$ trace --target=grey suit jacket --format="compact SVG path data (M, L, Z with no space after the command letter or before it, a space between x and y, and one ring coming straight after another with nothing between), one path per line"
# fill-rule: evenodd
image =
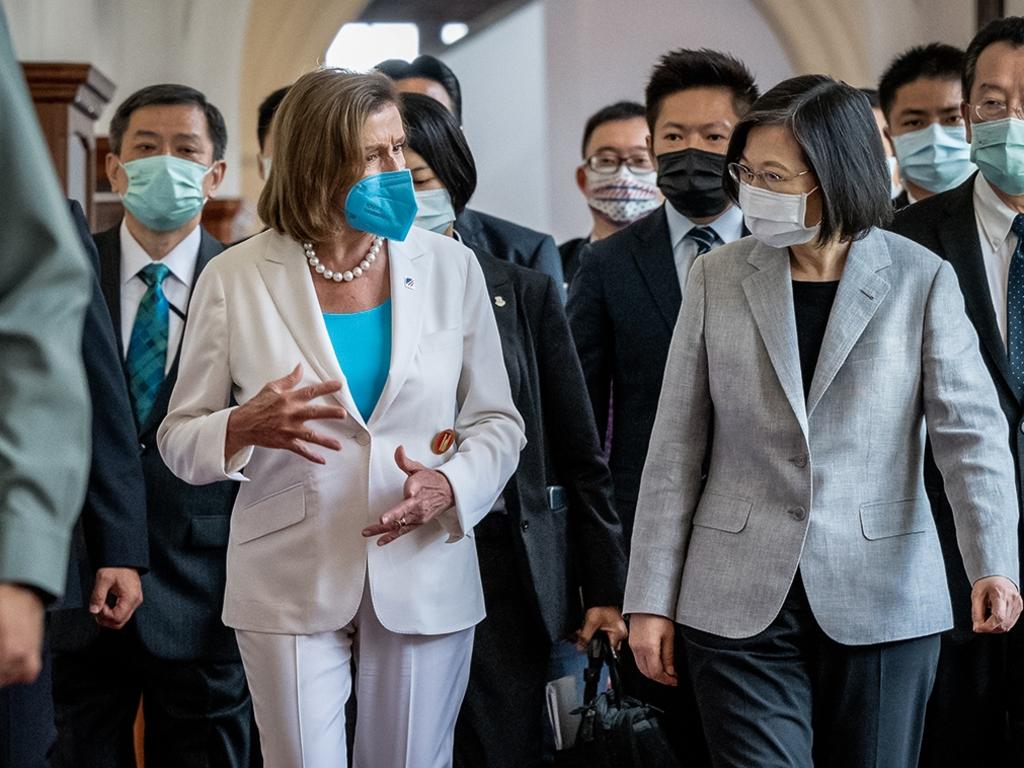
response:
M1017 509L1012 461L1005 439L1005 424L952 268L926 249L898 235L874 230L851 248L826 331L809 395L805 403L800 369L788 253L746 238L700 257L691 273L673 338L640 493L624 607L627 613L653 613L720 636L740 639L762 631L776 618L799 566L813 613L826 634L842 644L870 644L928 635L953 626L942 555L922 475L926 429L952 505L961 553L970 581L995 574L1017 579ZM708 477L702 488L702 465L708 452Z

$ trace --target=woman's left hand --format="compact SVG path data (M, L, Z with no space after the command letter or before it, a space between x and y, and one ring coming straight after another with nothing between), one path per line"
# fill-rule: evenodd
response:
M596 631L603 630L607 635L612 648L617 649L622 641L628 637L628 630L621 612L615 606L600 606L591 608L586 611L583 628L577 632L577 650L585 650Z
M448 479L443 474L407 457L403 446L399 446L395 453L396 464L407 476L404 486L404 500L383 515L378 523L365 528L362 532L363 537L381 536L377 544L383 546L406 534L436 517L454 504L454 494Z

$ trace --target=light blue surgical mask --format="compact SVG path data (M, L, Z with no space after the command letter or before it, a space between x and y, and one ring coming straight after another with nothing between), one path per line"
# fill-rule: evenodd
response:
M1024 195L1024 121L1016 118L1007 118L999 120L972 124L971 158L977 165L988 182L1005 193L1011 195Z
M971 161L971 150L966 138L966 126L942 126L936 123L932 123L924 128L897 136L891 137L902 177L933 193L943 192L962 184L977 168Z
M417 204L410 170L400 170L381 173L362 178L350 189L345 202L345 214L348 225L355 229L396 241L403 241L413 225L417 211Z
M440 188L414 192L418 209L415 220L415 225L443 235L449 226L454 222L456 217L449 193L445 188Z
M128 179L128 187L122 198L123 206L142 224L153 231L171 231L183 225L199 213L207 199L203 189L205 177L214 168L171 155L155 155L120 164Z

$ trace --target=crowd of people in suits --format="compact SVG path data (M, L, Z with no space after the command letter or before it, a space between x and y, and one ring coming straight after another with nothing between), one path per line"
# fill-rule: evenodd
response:
M478 183L457 76L436 57L383 61L369 74L322 68L267 96L258 115L261 233L229 247L201 227L202 209L227 174L225 119L198 89L159 83L130 94L112 116L106 172L125 209L118 226L92 235L80 205L61 197L0 17L0 172L12 187L0 230L12 247L0 274L0 397L0 766L134 767L134 729L141 705L147 767L314 768L528 768L554 762L544 685L585 667L583 648L600 631L617 647L625 691L657 707L673 747L686 766L968 766L1024 764L1024 654L1019 619L1024 372L1024 17L992 21L963 50L937 42L900 53L873 90L805 74L761 90L740 58L711 49L667 51L653 66L642 103L616 101L585 121L576 181L594 222L589 234L557 246L550 236L468 207Z

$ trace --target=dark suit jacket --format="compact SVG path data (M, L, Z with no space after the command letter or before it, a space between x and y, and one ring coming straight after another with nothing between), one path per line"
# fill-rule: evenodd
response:
M470 247L490 254L502 260L509 261L549 275L554 279L561 299L565 300L564 283L560 255L551 236L485 213L466 208L458 216L455 223L455 229L463 241Z
M658 403L669 345L681 302L681 292L671 244L664 206L611 236L588 245L570 290L568 316L600 435L606 435L610 393L614 388L610 466L614 482L616 508L623 522L627 545L631 536L640 481Z
M227 661L239 659L234 633L221 622L225 576L225 557L231 511L237 490L236 483L225 482L199 487L190 486L173 475L163 462L157 447L156 431L165 414L177 374L178 362L176 358L160 390L149 419L136 430L146 484L151 570L143 579L144 601L133 618L143 645L156 657L175 660ZM120 282L121 252L118 226L94 236L101 262L101 283L115 329L121 329ZM203 229L196 270L196 279L209 261L224 248ZM125 359L120 331L116 335L120 359Z
M132 411L113 326L100 286L98 255L83 212L77 201L69 201L70 212L93 269L91 300L86 312L82 346L83 360L92 403L92 453L89 481L82 513L73 534L67 586L60 608L77 608L88 604L96 570L102 567L133 567L144 573L148 566L148 550L145 489Z
M588 236L583 238L573 238L559 245L558 248L561 259L565 285L569 288L578 270L583 249L591 242Z
M893 208L897 212L911 205L907 191L904 188L893 200Z
M998 327L978 237L973 198L974 175L960 186L917 203L897 213L891 229L923 245L951 263L955 270L964 296L967 314L978 333L982 355L995 384L1007 422L1007 437L1017 470L1018 499L1024 479L1021 470L1021 453L1024 446L1024 390L1009 372L1006 349ZM926 457L925 483L933 508L947 566L947 574L953 605L955 626L954 637L965 640L971 637L970 588L958 549L951 510L944 493L942 479L929 450Z
M528 442L505 492L507 514L514 516L517 544L528 567L524 585L533 595L551 641L569 636L581 623L580 590L584 606L621 605L626 573L625 548L621 525L612 503L611 479L601 452L597 431L585 394L585 386L558 291L553 279L476 251L492 300L514 401L523 418ZM555 509L549 508L547 486L564 486L568 505Z

